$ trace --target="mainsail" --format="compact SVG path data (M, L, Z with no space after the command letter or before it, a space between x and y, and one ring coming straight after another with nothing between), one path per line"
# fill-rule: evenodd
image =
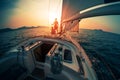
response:
M117 15L115 14L120 14L120 2L117 3L117 2L115 1L120 1L118 0L63 0L62 13L61 20L62 26L61 24L62 28L60 28L65 30L63 31L69 31L74 28L74 31L78 31L79 25L79 21L83 18L91 17L93 16L108 15L113 14ZM106 3L110 3L110 4L106 5L104 4ZM116 3L111 3L109 2L116 2ZM100 6L97 6L98 5ZM93 7L94 6L96 7ZM91 7L93 8L90 8Z
M61 22L62 22L67 19L73 16L78 13L78 12L93 6L104 3L104 0L96 0L98 1L94 0L63 0L62 11ZM72 29L72 31L75 30L73 31L78 31L79 27L79 20L77 21L71 22L73 21L69 22L68 22L62 25L65 31L68 31ZM75 27L74 29L72 28Z

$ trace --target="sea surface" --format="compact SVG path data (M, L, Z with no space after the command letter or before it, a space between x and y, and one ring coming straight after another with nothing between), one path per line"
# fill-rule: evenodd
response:
M98 77L98 80L120 80L120 34L111 33L109 32L105 32L101 30L94 30L80 29L79 33L73 33L71 34L80 44L82 46L89 57L93 65L93 69L95 70ZM43 28L43 27L41 28L23 29L17 30L6 32L0 33L0 56L4 56L5 53L11 49L11 48L16 46L22 42L30 38L43 35L50 35L50 28Z

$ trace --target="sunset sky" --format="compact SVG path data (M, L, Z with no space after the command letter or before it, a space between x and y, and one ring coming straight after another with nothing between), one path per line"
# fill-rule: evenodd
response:
M105 31L111 32L118 33L120 34L120 15L116 15L112 16L102 16L98 17L90 18L83 19L80 23L80 28L91 29L101 29Z
M9 27L12 28L17 28L23 26L49 26L53 23L54 19L54 18L58 18L58 21L60 21L61 17L61 10L62 4L62 0L0 0L0 29L3 28ZM92 18L84 19L80 22L80 28L95 29L104 29L102 30L118 33L120 33L120 15L116 15L118 16L110 16L96 17Z
M54 18L58 18L59 22L60 21L62 2L62 0L0 0L0 7L1 11L0 13L0 17L2 17L2 22L0 22L0 28L8 27L15 28L23 26L48 26L52 24L54 20Z

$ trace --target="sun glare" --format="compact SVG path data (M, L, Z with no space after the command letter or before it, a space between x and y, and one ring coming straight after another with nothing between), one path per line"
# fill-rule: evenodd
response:
M56 13L54 12L50 12L49 15L49 22L51 25L54 21L56 17L57 19Z
M11 15L7 24L8 26L17 27L24 26L22 25L29 26L36 26L40 25L45 26L51 26L51 23L52 25L56 17L60 25L61 15L62 5L62 1L60 0L49 0L51 1L45 0L20 0L17 4L16 8L17 7L18 8L13 9L13 15ZM49 6L48 4L49 2Z

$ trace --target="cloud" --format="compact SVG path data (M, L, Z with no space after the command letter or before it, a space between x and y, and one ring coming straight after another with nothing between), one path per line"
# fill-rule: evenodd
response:
M0 28L5 28L3 27L7 25L6 24L9 19L9 18L12 14L12 10L17 7L16 6L16 5L19 0L0 0L0 17L1 19L0 24Z

